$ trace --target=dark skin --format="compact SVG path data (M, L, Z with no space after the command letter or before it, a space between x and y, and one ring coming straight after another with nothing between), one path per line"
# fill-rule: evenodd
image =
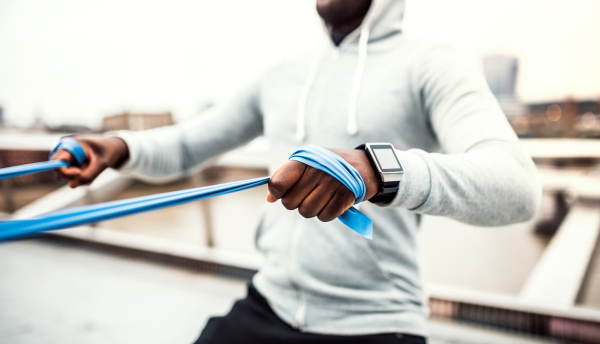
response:
M273 203L280 199L285 208L291 210L297 209L300 214L307 218L316 217L325 222L335 219L354 204L355 198L352 192L332 176L296 161L288 161L273 173L268 184L267 201ZM129 159L129 151L124 141L118 138L95 135L74 137L83 145L86 152L86 160L83 165L61 168L58 172L59 176L67 180L69 186L73 188L91 183L106 168L117 168ZM317 0L317 11L326 23L336 44L360 25L371 4L371 0ZM376 194L379 187L379 178L370 163L364 150L346 149L330 149L349 163L357 170L365 182L366 192L364 200L368 200ZM51 159L63 160L73 163L73 158L69 152L60 149Z
M288 161L272 174L268 187L267 201L272 203L280 199L284 207L289 210L297 209L302 216L306 218L316 217L323 222L327 222L336 218L353 205L355 201L354 194L335 178L326 173L296 161ZM368 200L376 194L379 186L379 180L368 159L365 150L345 149L328 149L341 157L358 171L365 183L366 193L364 200Z
M317 0L317 4L316 8L319 15L324 21L330 32L333 42L337 45L349 34L357 28L358 28L369 9L371 4L371 0Z
M67 150L58 150L51 158L51 160L61 160L70 162L72 166L60 168L57 172L60 178L67 180L68 184L71 188L89 184L103 171L107 168L117 168L129 159L129 151L127 145L122 139L113 137L105 137L101 135L82 135L74 137L84 148L86 155L86 159L82 165L78 166L72 155Z

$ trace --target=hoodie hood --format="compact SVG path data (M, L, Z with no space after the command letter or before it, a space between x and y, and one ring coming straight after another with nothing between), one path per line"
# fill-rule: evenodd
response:
M388 37L402 32L402 23L405 6L405 0L373 0L367 13L360 26L353 31L340 43L340 47L343 45L353 44L358 44L361 33L365 30L369 30L369 37L368 42L370 43L384 39ZM330 42L332 43L329 30L324 21L322 21L325 34Z
M360 26L345 37L340 43L338 47L335 47L325 22L322 22L329 46L335 49L341 50L350 45L358 45L358 60L354 75L353 85L349 101L347 128L347 133L352 136L357 134L359 129L356 118L356 105L360 90L363 75L367 59L368 45L370 43L376 42L401 33L402 23L405 5L405 0L373 0L367 13ZM304 142L306 135L306 130L305 126L306 118L306 105L310 92L318 73L319 69L320 54L318 54L311 67L300 97L297 109L297 122L296 141L300 143Z

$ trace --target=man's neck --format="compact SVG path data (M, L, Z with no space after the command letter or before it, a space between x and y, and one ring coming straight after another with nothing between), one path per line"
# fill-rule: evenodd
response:
M360 18L355 21L338 26L334 27L330 25L327 25L328 29L329 29L331 38L335 45L338 46L342 42L345 37L359 27L362 22L363 18Z

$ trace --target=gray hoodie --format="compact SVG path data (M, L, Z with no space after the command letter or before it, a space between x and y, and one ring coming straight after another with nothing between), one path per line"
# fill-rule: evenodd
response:
M421 214L445 216L473 225L494 226L526 221L532 217L539 202L541 191L533 162L519 147L517 139L482 77L476 71L464 65L451 49L437 44L413 40L400 34L404 3L400 0L374 0L363 24L336 48L327 38L319 51L287 59L271 67L227 102L206 114L172 126L141 132L119 132L130 149L130 159L125 169L150 178L171 178L184 176L210 158L241 145L262 134L270 141L270 172L283 163L293 151L307 144L350 149L366 142L389 142L393 144L406 171L397 196L390 204L379 205L363 202L359 208L374 221L373 241L366 240L337 221L322 223L317 218L307 219L277 203L267 205L256 235L256 245L267 259L252 282L282 320L301 331L343 335L397 332L424 335L427 314L418 261L417 235Z

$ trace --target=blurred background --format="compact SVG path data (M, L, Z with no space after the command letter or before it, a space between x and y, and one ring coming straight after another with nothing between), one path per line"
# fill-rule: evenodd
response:
M478 228L443 218L425 217L421 235L425 284L430 299L432 343L600 343L600 62L599 0L456 0L407 0L404 28L405 35L444 42L455 47L467 61L481 70L525 148L534 158L544 185L544 201L535 221L501 228ZM312 1L240 0L219 1L61 0L0 0L0 167L46 160L49 151L62 135L123 129L140 130L177 123L224 101L247 80L281 57L315 47L322 29ZM258 188L236 194L88 226L55 232L52 236L0 245L0 343L60 343L192 342L209 316L226 312L236 298L244 296L244 283L262 263L252 241L267 188ZM108 170L92 186L71 190L56 182L52 174L38 174L1 181L0 216L28 216L74 205L131 197L266 175L266 142L260 138L241 148L213 160L205 170L187 179L166 185L149 185Z

